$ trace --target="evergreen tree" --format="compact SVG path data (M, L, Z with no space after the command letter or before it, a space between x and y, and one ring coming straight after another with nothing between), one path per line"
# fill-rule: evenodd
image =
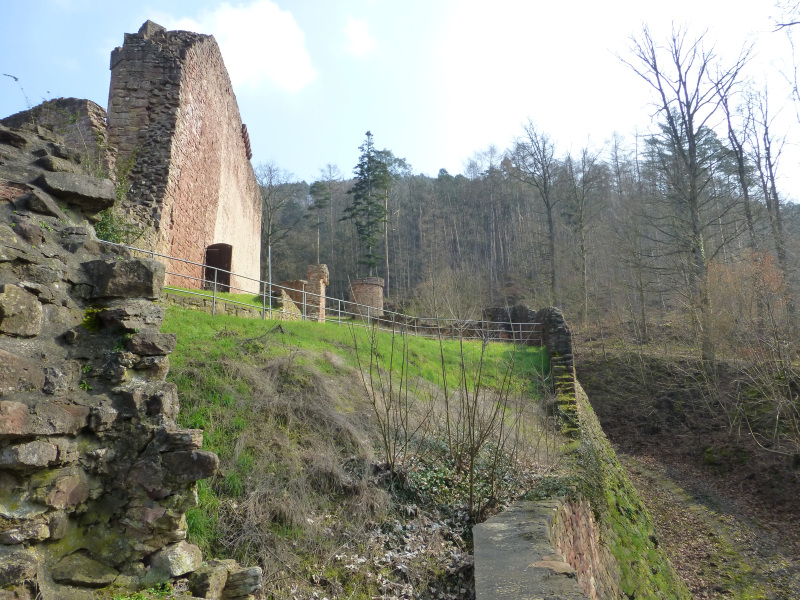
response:
M390 173L387 165L375 150L371 132L367 131L364 143L358 148L361 152L358 163L354 169L355 183L348 192L352 197L352 202L345 208L342 220L349 220L354 223L362 254L359 263L369 269L369 275L374 275L377 266L382 258L379 248L379 237L386 218L386 205L385 200L391 181Z

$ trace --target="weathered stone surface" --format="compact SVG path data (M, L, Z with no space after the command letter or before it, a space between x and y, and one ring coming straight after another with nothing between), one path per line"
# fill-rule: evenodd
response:
M86 501L89 497L89 489L86 475L80 468L70 468L57 470L46 474L40 479L34 479L34 485L39 484L30 497L34 500L43 503L53 508L62 509L74 507Z
M160 333L149 331L134 334L126 342L127 349L134 353L145 356L160 356L167 355L173 352L177 343L177 335L174 333Z
M29 391L39 389L45 384L45 375L41 367L36 363L30 360L12 354L4 350L0 350L0 397L5 393L12 392Z
M35 164L50 172L76 173L80 173L80 167L71 161L56 157L47 155L38 159Z
M183 541L170 545L155 553L151 556L150 563L152 567L166 571L173 577L177 577L196 570L202 565L202 553L198 547L185 541Z
M19 204L24 204L28 210L42 214L59 218L63 218L64 214L54 199L47 193L37 188L33 188L30 192L21 197L18 201Z
M119 301L98 313L98 317L103 324L108 327L118 327L131 332L142 329L150 328L159 329L163 321L165 311L164 307L145 300L129 300L127 301Z
M203 430L199 429L187 429L172 431L167 430L165 427L161 427L156 433L153 442L159 452L184 451L198 450L202 447L203 435Z
M0 450L0 468L13 469L44 468L56 462L58 455L58 449L56 445L40 440L30 442L7 446Z
M79 384L80 374L80 364L75 361L68 361L60 365L54 366L48 366L44 368L44 376L45 380L42 389L43 392L50 395L62 396L74 389Z
M80 553L75 553L64 558L52 568L52 578L59 583L96 588L104 587L113 583L119 574L118 571Z
M163 454L162 459L164 466L172 475L178 483L187 483L192 482L209 477L215 473L219 465L219 459L216 454L205 451L177 451Z
M41 435L74 435L81 429L86 426L90 408L76 405L47 402L36 405L32 417L32 426L29 431L30 434Z
M50 537L50 530L47 524L41 519L21 522L17 527L13 527L0 532L0 544L8 545L19 544L26 542L33 542L42 541Z
M165 272L165 266L158 261L147 259L131 259L118 261L110 260L106 261L102 260L91 261L82 265L92 278L94 289L92 294L94 298L158 298L161 294Z
M0 287L0 332L13 336L28 337L33 337L41 333L42 321L42 307L36 296L13 284L6 284Z
M548 565L536 565L546 556L550 557L557 553L550 539L550 522L559 505L557 501L529 502L518 501L505 511L480 524L473 527L475 566L475 590L477 599L516 600L522 598L557 598L561 600L586 600L585 596L573 573L558 574Z
M168 420L173 421L177 418L179 410L179 400L177 386L173 383L166 383L157 391L152 394L146 401L146 412L148 416L154 416L161 415Z
M99 211L111 207L116 199L113 181L106 179L97 179L86 175L70 173L44 173L35 181L47 191L57 197L62 198L88 211Z
M46 238L45 233L40 224L34 222L28 218L23 218L16 221L14 229L19 236L33 246L36 247L40 246L45 243Z
M7 436L21 436L26 434L31 424L31 417L27 406L19 402L11 401L0 401L0 437Z
M0 588L3 588L21 584L22 582L35 579L37 570L37 565L38 561L33 551L29 549L5 548L0 547Z
M215 560L203 565L189 576L189 589L193 595L211 600L219 600L227 582L229 571L236 567L234 561L215 561Z
M134 364L133 367L137 372L137 376L152 380L163 381L168 373L169 369L169 358L166 356L145 356Z
M25 135L20 132L7 129L6 127L0 126L0 144L5 144L21 149L26 147L29 143L29 141Z
M222 594L222 598L227 600L247 597L260 589L262 584L262 569L259 567L251 567L246 569L236 570L229 573L227 582Z

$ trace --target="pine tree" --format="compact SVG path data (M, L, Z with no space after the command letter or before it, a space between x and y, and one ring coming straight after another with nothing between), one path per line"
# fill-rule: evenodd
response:
M381 160L374 147L372 134L368 130L364 143L358 148L361 152L358 163L354 169L355 183L348 192L352 197L352 203L345 208L342 220L349 220L354 222L362 253L359 263L369 269L369 275L373 275L382 258L379 239L386 217L385 198L391 182L391 177L387 164Z

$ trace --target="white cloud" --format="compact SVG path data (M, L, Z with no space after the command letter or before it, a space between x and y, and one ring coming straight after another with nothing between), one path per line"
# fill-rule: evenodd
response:
M369 31L368 23L364 20L355 19L348 16L348 21L344 30L347 37L347 52L354 56L359 57L369 54L373 49L377 47L377 40L373 37Z
M215 35L233 84L238 88L260 88L266 83L288 92L297 92L314 81L317 75L305 46L305 36L289 11L285 11L269 0L257 0L251 4L234 6L224 3L212 11L204 13L196 19L187 17L177 18L170 15L157 15L152 19L171 30L179 29Z

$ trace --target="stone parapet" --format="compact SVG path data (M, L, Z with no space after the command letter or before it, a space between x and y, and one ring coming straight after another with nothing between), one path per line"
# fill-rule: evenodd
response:
M187 296L166 292L160 301L162 305L173 306L194 310L199 310L208 314L222 314L244 318L259 319L265 318L284 321L297 321L302 320L302 313L289 296L282 290L275 290L273 293L271 307L267 306L266 315L262 308L230 303L220 299L214 303L213 299L206 296Z

